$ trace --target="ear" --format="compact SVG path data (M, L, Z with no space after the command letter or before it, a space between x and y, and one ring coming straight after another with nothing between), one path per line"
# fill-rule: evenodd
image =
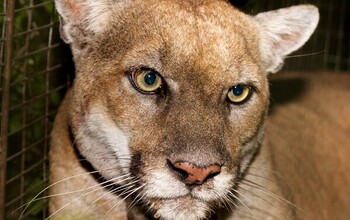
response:
M260 30L260 48L262 59L267 71L273 73L277 72L283 65L284 59L287 55L300 48L310 37L314 31L319 21L319 13L317 7L310 5L300 5L262 13L255 16L257 22Z
M58 12L60 16L60 30L62 39L67 43L71 45L73 49L79 49L91 38L105 31L110 23L112 19L116 19L115 17L117 12L128 6L128 3L132 0L55 0L55 5Z

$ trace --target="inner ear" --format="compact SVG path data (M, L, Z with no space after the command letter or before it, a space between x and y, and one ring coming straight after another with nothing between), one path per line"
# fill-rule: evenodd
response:
M300 5L259 14L254 18L258 23L260 33L260 49L263 62L266 68L267 72L277 72L283 65L284 57L300 48L310 37L314 31L319 21L319 13L317 8L311 5Z

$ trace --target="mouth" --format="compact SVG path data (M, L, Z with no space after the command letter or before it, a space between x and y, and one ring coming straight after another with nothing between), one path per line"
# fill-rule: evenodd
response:
M182 202L190 202L198 200L199 201L205 202L209 202L210 201L205 201L192 195L193 194L189 193L188 194L180 196L174 197L156 197L148 198L146 199L153 202L162 201L166 202L171 201L173 201L181 203Z

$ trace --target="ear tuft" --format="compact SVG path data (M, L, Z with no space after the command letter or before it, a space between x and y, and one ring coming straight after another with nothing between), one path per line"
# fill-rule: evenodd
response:
M283 65L285 57L289 54L300 48L310 37L314 31L319 21L319 13L317 7L310 5L299 5L268 12L257 14L255 18L260 28L260 48L262 59L267 71L273 73L277 72Z

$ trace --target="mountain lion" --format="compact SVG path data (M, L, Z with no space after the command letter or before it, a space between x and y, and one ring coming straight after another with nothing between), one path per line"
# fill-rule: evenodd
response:
M314 74L287 74L281 78L271 77L272 93L278 95L270 99L268 74L279 71L287 55L301 47L308 39L316 27L319 19L318 9L310 5L300 5L251 16L244 14L224 0L55 0L60 17L62 39L71 46L76 67L76 76L73 87L68 93L57 115L53 130L50 157L50 218L57 219L226 219L346 219L349 214L349 175L350 91L350 78L346 75Z

